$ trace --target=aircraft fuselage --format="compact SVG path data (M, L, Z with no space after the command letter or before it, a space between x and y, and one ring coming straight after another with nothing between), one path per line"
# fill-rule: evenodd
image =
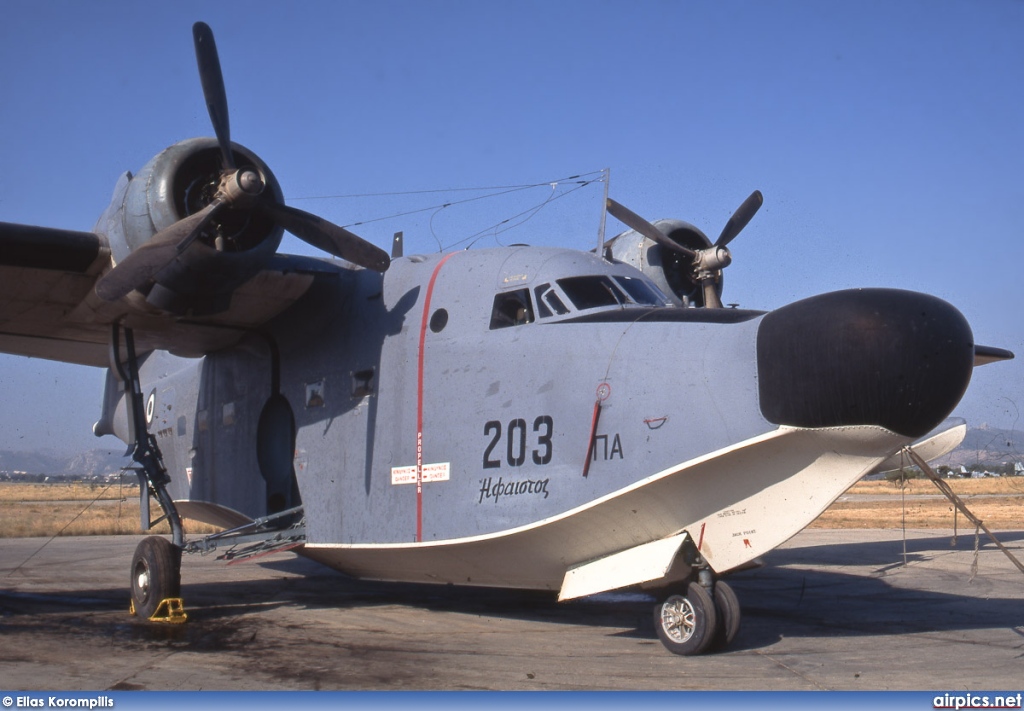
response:
M579 251L520 247L397 259L385 275L350 269L319 281L294 309L304 309L301 320L286 313L235 347L194 360L154 352L140 368L151 432L156 432L182 515L228 526L303 503L307 530L306 554L353 574L379 578L556 588L566 570L581 563L688 530L692 538L707 538L708 558L732 545L718 568L734 568L794 535L854 481L913 437L876 426L871 419L836 422L819 441L804 432L804 444L772 444L778 435L796 432L763 415L758 373L766 369L760 311L671 307L639 271ZM783 481L806 489L806 506L785 513L769 511ZM843 450L832 438L845 427L857 441L845 458L822 465L826 453ZM118 431L127 440L126 419Z

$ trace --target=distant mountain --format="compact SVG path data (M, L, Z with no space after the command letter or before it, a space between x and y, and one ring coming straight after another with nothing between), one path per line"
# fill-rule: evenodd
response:
M69 477L77 476L84 477L115 473L131 461L124 453L123 449L115 450L97 449L70 456L60 456L37 452L0 450L0 472L26 472L30 474L41 474L50 476Z
M983 465L998 465L1009 462L1024 461L1024 432L1016 430L1005 430L982 425L974 428L969 428L961 445L947 456L934 461L932 465L969 466L976 464Z
M35 474L45 474L52 475L63 471L66 463L66 458L37 452L32 452L0 450L0 471L9 472L19 471Z
M116 473L133 462L130 457L125 457L125 449L111 450L95 449L75 456L66 461L63 473L68 476L86 476Z

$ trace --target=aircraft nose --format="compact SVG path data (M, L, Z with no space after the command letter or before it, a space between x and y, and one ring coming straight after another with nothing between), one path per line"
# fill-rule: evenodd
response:
M944 301L926 294L890 289L861 289L824 294L790 304L766 315L758 329L757 352L760 405L763 416L774 424L816 428L850 425L879 425L904 436L916 438L926 434L950 414L966 390L973 369L974 345L972 329L959 311Z

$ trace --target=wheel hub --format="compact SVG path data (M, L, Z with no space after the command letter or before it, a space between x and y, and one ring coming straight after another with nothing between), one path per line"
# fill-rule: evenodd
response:
M139 594L142 599L145 599L148 595L150 583L150 577L148 568L141 564L136 571L136 583Z
M668 601L662 606L661 621L666 634L675 642L682 643L688 640L692 636L696 626L695 613L689 601L682 597Z

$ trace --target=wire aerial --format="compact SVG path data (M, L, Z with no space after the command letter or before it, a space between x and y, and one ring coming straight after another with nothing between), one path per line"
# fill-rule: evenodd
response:
M450 207L503 196L536 188L569 183L575 181L580 187L602 180L591 176L602 176L605 171L592 171L550 181L519 185L472 187L387 192L291 198L289 200L340 199L378 197L459 192L471 192L485 190L496 191L459 200L455 200L357 221L342 226L346 229L432 211L438 211Z

